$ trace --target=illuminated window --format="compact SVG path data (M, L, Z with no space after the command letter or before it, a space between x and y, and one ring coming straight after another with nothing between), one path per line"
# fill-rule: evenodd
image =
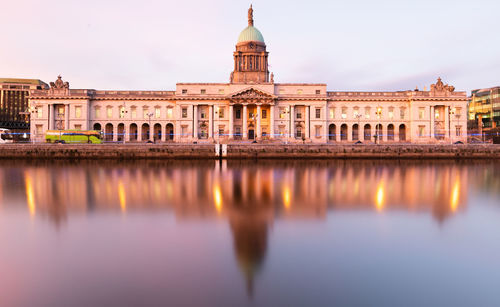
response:
M400 108L400 119L402 119L402 121L405 117L405 108Z
M419 119L421 120L425 118L425 108L421 107L419 109Z
M42 133L43 125L37 125L34 127L36 127L35 131L37 135L43 134Z
M77 118L81 118L81 106L76 106L75 109L75 117Z
M101 108L97 107L95 109L95 118L100 118L100 109Z
M267 119L267 110L262 110L262 119Z
M280 95L283 95L285 93L284 89L280 89L279 92Z
M143 109L143 117L144 119L148 119L149 117L148 109L149 108L145 107Z
M221 119L225 118L224 117L224 108L222 107L218 107L218 117Z
M183 107L182 110L182 118L187 118L188 116L187 108L185 107Z
M219 89L219 94L224 94L224 89Z
M43 116L43 108L41 107L36 107L36 110L37 118L42 118Z
M286 119L286 116L288 112L288 109L286 108L280 108L280 119Z
M173 108L169 107L168 109L167 107L167 118L171 119L173 116Z
M109 119L111 119L113 115L113 114L112 110L113 111L111 106L108 106L106 112L108 120Z
M359 116L359 108L357 107L355 107L353 111L353 118L357 119Z
M125 106L120 106L119 109L119 118L124 118L125 114Z
M132 118L136 118L137 116L137 111L135 106L132 106L131 109L131 116Z
M392 107L390 107L388 113L389 119L392 119L390 120L394 119L394 108Z
M371 108L370 107L366 107L365 110L365 118L367 119L371 118L370 117Z
M302 89L298 89L297 92L297 94L301 95L303 92L303 90Z
M155 118L159 119L161 116L161 108L159 107L155 107Z
M202 94L206 94L206 89L201 89L200 92Z
M342 113L341 115L342 119L346 119L347 117L347 107L342 107Z
M330 119L334 119L335 117L335 108L330 108L329 111L329 117Z

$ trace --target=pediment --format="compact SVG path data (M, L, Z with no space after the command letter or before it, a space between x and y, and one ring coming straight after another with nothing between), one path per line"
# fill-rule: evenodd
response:
M276 96L267 92L251 87L252 88L247 88L240 91L233 93L228 97L232 100L272 100L276 99Z

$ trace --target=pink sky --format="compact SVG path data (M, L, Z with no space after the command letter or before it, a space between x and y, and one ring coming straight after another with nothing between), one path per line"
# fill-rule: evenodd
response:
M499 85L500 47L497 32L500 27L500 2L491 0L461 1L435 0L407 1L389 0L373 1L365 0L343 1L253 0L255 25L263 33L270 56L270 63L276 82L327 82L329 90L402 90L427 87L439 76L459 90L466 90ZM186 0L182 1L107 1L99 0L77 1L50 1L18 0L3 3L0 18L2 41L0 45L0 77L38 78L47 82L55 80L59 73L74 88L174 90L176 82L227 82L233 65L232 53L239 33L247 24L248 1L221 0L205 1Z

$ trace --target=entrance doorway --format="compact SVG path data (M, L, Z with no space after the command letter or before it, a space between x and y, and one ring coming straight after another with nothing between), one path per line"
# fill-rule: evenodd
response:
M250 140L254 140L255 136L254 130L253 129L249 129L248 132L248 139Z

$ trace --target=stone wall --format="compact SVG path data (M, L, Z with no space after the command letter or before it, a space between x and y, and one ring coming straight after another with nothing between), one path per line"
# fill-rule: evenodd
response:
M243 145L229 144L227 148L227 159L253 159L257 158L276 159L288 158L297 159L402 159L500 159L500 145L273 145L249 144ZM193 145L178 144L160 145L96 145L13 144L11 145L0 145L0 159L135 159L216 159L214 145L205 144Z

